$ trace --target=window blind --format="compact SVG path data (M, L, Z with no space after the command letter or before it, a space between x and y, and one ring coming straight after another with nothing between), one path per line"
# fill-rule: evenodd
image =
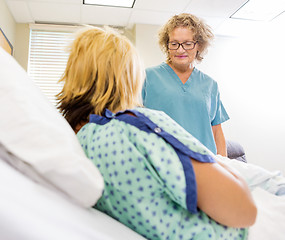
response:
M69 45L74 38L74 33L75 29L71 29L67 31L58 30L42 29L39 27L31 28L30 33L29 63L28 64L28 73L35 83L42 91L45 96L49 99L52 104L56 105L57 101L55 95L61 91L62 87L62 83L58 83L59 80L64 72L68 58L69 54L66 50Z

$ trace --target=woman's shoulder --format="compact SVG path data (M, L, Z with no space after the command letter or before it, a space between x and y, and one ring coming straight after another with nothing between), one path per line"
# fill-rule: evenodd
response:
M193 73L197 78L201 80L210 82L216 84L218 83L209 75L200 70L195 67L193 71Z
M144 107L140 107L136 108L136 110L144 114L146 117L150 118L157 117L155 118L160 117L167 117L169 118L167 114L166 114L162 111L148 108Z
M215 80L209 75L203 72L196 68L194 68L193 73L192 72L193 76L192 80L197 81L200 86L204 86L208 89L212 89L213 90L218 88L218 84L216 80Z
M136 108L136 110L143 114L143 115L156 124L161 127L166 126L175 128L180 126L173 120L173 119L164 112L159 110L151 109L143 107L139 107L141 108Z
M156 73L158 72L165 71L168 65L164 62L161 63L161 64L154 66L146 68L146 74Z

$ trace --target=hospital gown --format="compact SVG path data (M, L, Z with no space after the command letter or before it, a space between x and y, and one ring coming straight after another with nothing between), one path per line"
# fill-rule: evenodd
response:
M202 162L215 162L208 150L197 140L164 113L159 111L142 108L137 109L119 113L115 115L106 109L104 116L90 115L90 121L78 133L78 138L87 156L98 168L104 177L105 187L103 194L97 203L95 207L121 222L148 239L183 240L197 239L206 240L210 239L231 240L247 239L247 229L226 227L217 223L197 208L197 193L195 177L190 157ZM137 116L127 115L128 112Z

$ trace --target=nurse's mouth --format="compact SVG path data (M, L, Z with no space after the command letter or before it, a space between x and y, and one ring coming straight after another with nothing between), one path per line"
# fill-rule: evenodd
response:
M186 58L188 56L186 55L178 55L175 57L180 58Z

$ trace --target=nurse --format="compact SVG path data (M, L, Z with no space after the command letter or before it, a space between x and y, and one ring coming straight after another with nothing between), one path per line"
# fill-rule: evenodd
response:
M210 27L201 20L191 14L184 13L174 16L162 27L159 33L159 44L162 50L166 55L166 61L157 66L146 69L146 79L143 90L144 105L149 108L163 111L175 120L209 149L215 154L227 155L225 138L223 132L221 124L230 118L228 116L220 99L220 95L217 82L207 75L197 69L194 65L195 62L201 62L206 51L213 37Z

